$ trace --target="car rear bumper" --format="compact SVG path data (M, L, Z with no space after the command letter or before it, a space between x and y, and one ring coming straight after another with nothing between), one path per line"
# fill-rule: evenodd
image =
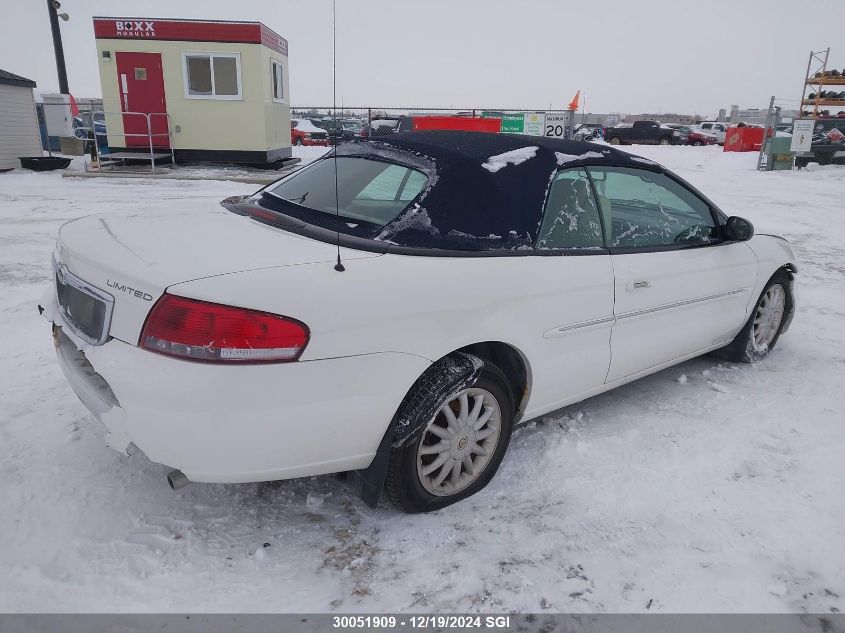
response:
M382 353L330 359L277 364L221 366L172 359L113 339L102 345L79 348L57 324L53 330L61 368L81 401L107 428L107 444L122 451L132 442L152 460L180 470L192 481L229 483L273 480L359 469L369 465L392 417L413 382L430 364L426 359L402 353Z

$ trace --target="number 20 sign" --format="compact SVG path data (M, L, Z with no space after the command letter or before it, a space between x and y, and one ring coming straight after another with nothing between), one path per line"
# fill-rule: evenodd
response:
M544 136L548 137L565 138L566 130L567 117L566 113L546 113L544 131Z

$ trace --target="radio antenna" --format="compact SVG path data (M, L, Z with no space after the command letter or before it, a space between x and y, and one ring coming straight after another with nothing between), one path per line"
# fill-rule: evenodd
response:
M333 118L334 120L332 133L329 135L329 140L333 145L333 151L335 188L336 218L338 223L340 222L339 205L338 174L337 151L337 145L342 139L342 134L338 138L338 123L336 105L336 0L332 0L332 5L333 55L332 59L333 95ZM338 225L337 232L337 262L334 267L335 271L342 272L346 270L341 260L340 247L340 230ZM331 138L333 133L335 139Z

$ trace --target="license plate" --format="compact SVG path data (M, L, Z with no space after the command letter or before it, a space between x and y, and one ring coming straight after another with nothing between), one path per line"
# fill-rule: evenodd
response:
M114 301L112 297L69 272L66 267L54 263L57 301L63 319L73 332L87 342L93 345L102 345L108 338L109 329Z

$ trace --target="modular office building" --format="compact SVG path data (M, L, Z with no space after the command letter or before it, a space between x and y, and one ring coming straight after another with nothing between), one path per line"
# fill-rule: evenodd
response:
M288 46L286 40L261 23L145 18L95 17L94 28L108 140L111 150L149 151L150 143L157 149L173 149L177 160L204 160L264 164L291 157L290 116L288 93Z

